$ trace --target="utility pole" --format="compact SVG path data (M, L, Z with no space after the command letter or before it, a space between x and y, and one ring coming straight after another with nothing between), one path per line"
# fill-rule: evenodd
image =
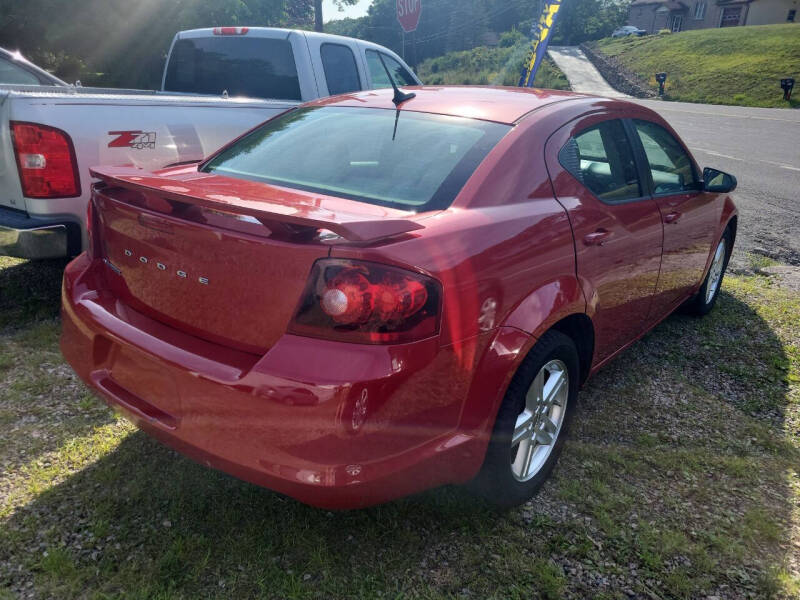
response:
M322 0L314 0L314 11L315 27L315 31L319 32L323 32L323 23L322 4Z

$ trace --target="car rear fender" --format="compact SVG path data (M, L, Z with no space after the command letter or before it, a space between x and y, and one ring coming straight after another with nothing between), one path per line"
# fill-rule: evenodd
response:
M557 323L572 314L585 314L586 302L578 280L573 276L563 276L540 287L525 298L507 317L503 325L495 329L491 340L488 344L475 370L471 385L462 411L459 429L474 438L475 474L480 467L494 424L494 420L513 376L540 336Z
M585 299L580 283L574 275L564 275L539 287L530 294L511 311L504 321L503 326L513 327L530 334L538 339L542 335L557 322L573 313L585 313L587 308Z
M503 398L515 372L536 341L534 336L513 327L498 327L493 331L491 340L487 345L474 371L472 381L461 414L458 430L463 434L472 438L469 453L463 457L472 464L463 466L462 474L466 473L469 479L477 473L481 466L493 428L496 415Z

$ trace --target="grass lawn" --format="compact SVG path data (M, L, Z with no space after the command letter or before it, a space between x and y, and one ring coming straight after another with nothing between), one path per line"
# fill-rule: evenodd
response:
M417 69L417 74L425 85L499 85L517 87L522 67L529 48L529 42L507 47L478 47L471 50L454 52L422 62ZM569 90L569 85L565 76L547 56L537 74L535 85L539 88Z
M190 462L143 435L86 391L63 362L57 349L60 262L34 264L0 257L0 599L20 597L63 598L561 598L800 598L800 298L760 275L726 277L718 306L705 320L673 315L587 384L569 441L553 476L533 502L500 515L458 487L445 487L368 510L335 513L314 509Z
M616 57L621 63L657 90L654 73L667 72L666 99L690 102L768 107L800 107L800 93L796 93L790 103L783 100L779 79L793 76L800 83L800 27L794 24L754 26L687 31L675 34L647 36L642 38L604 39L596 43L599 50L608 55Z

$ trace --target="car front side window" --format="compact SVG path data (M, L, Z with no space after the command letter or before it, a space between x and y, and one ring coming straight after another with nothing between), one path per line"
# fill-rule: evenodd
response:
M698 178L689 155L678 141L665 129L659 125L650 121L634 120L633 122L642 144L649 166L653 182L654 195L680 193L699 190Z
M640 183L632 149L622 122L616 119L599 123L584 130L570 138L558 154L561 165L601 200L611 203L634 199L642 196Z

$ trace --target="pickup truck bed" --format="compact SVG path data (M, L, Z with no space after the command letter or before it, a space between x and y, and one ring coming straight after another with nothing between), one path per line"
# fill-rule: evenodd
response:
M20 86L26 89L8 88L0 90L0 247L2 253L30 258L77 255L85 245L84 211L92 180L88 168L95 165L129 165L149 170L172 164L199 160L255 125L295 106L299 102L175 95L157 92L112 93L83 88L46 88L33 91L34 86ZM77 160L81 201L76 212L76 197L31 199L23 194L11 136L9 122L35 123L69 132Z

